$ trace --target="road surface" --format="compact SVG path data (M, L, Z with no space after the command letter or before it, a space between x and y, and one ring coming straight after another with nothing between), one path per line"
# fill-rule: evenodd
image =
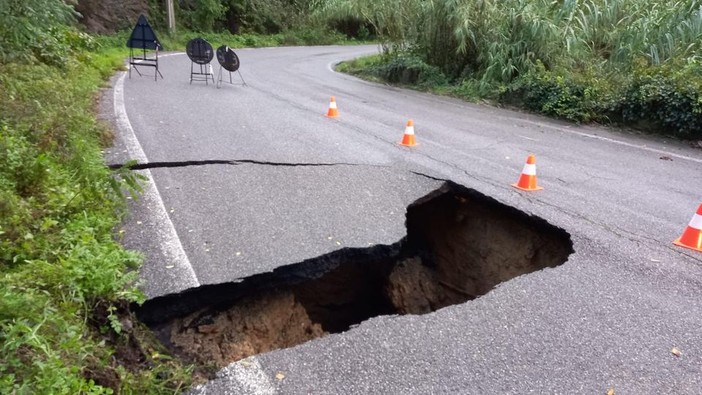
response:
M239 393L476 393L605 393L614 387L616 394L700 393L702 382L702 254L672 246L702 201L702 151L677 142L598 127L572 125L527 114L362 81L333 71L334 63L378 50L374 47L334 47L238 49L247 86L226 84L220 89L203 82L189 83L190 62L184 54L174 52L160 59L164 80L119 76L104 103L112 108L119 135L115 146L106 154L110 162L164 163L145 172L153 181L125 224L125 245L145 252L144 289L149 297L163 296L201 285L234 281L345 248L395 243L405 235L404 207L450 180L542 218L570 233L575 251L564 265L513 279L475 300L420 316L383 316L370 319L349 331L247 359L222 370L217 379L193 391L198 394ZM536 154L540 192L526 193L512 189L529 153ZM418 147L399 146L407 119L414 119ZM325 117L330 96L335 96L341 117L332 120ZM203 161L232 161L230 164L204 165ZM674 347L682 351L680 357L670 353Z

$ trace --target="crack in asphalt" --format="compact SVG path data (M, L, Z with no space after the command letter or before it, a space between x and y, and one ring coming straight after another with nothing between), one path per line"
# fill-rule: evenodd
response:
M355 166L384 167L380 165L352 163L339 162L321 163L280 162L262 161L246 159L241 159L237 160L208 160L186 161L168 161L160 162L112 164L108 166L111 169L117 169L126 168L132 170L142 170L160 168L171 168L212 165L236 165L249 164L269 166L290 167L320 167L343 166Z
M610 232L615 235L635 243L641 246L643 236L620 228L613 225L609 225L596 221L576 212L559 206L534 197L525 196L526 199L532 203L537 203L542 204L562 213L570 216L573 218L579 219L589 223L594 226L603 228L605 230Z
M697 256L687 252L687 250L683 250L682 248L675 246L675 247L671 245L666 245L666 248L674 252L679 253L691 259L700 263L702 263L702 259L698 258Z
M447 179L439 178L423 173L416 171L410 170L410 173L427 178L432 180L446 182L451 182L451 180Z
M442 160L436 158L431 155L425 153L417 152L416 151L416 155L422 156L428 159L463 173L469 178L481 182L500 188L504 186L486 177L477 176L462 168L455 164ZM422 176L433 177L419 173L415 173ZM439 181L443 181L441 178ZM401 148L403 147L397 145Z
M659 242L665 248L671 251L678 253L698 262L702 262L702 259L678 247L669 246L667 242L663 240L652 238L646 235L642 235L628 231L617 226L604 224L591 219L577 213L543 201L539 199L532 199L528 197L526 198L533 202L537 202L543 204L563 213L582 220L589 223L594 226L598 226L615 235L638 245L639 247L646 246L646 243L652 239Z
M605 230L610 232L615 235L638 245L639 247L644 246L652 239L658 242L667 249L685 256L697 262L702 262L702 259L678 247L673 247L669 242L651 237L647 235L638 234L621 228L615 225L610 225L596 221L576 212L572 211L544 201L540 199L533 198L527 196L526 198L533 203L540 203L564 214L569 215L574 218L580 219L596 227L600 227Z

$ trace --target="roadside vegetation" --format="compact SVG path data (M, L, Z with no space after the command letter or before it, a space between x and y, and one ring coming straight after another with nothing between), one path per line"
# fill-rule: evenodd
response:
M702 2L690 0L480 0L401 0L328 0L318 12L331 18L363 18L381 38L385 50L381 56L349 63L343 66L343 70L390 82L453 95L470 100L484 99L577 122L612 123L685 139L702 140Z
M325 6L326 0L186 0L174 2L176 18L181 28L189 31L231 33L244 40L256 35L263 35L279 44L286 45L304 45L363 42L374 38L369 25L360 17L346 16L324 15L315 11ZM165 32L166 25L165 8L160 6L161 0L150 0L151 18L156 26L162 27ZM251 43L246 46L259 46Z

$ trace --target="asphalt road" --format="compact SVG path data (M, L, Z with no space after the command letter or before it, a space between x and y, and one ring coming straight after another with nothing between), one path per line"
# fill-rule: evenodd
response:
M481 394L514 393L603 394L614 387L616 394L702 393L702 254L672 246L702 201L702 151L676 142L608 129L566 124L531 115L366 82L331 71L335 62L377 50L373 47L310 47L238 50L247 86L189 83L190 62L184 54L170 54L160 60L164 80L120 76L102 104L113 110L119 134L115 147L106 153L109 161L172 162L218 160L245 161L232 164L158 168L145 172L155 182L135 205L125 227L125 245L143 251L148 259L142 273L145 293L152 298L196 286L236 280L343 248L395 243L404 236L404 207L442 184L436 179L449 179L542 218L570 232L576 251L564 265L510 280L476 300L421 316L386 316L369 319L350 331L246 359L220 372L219 378L193 391L198 394L241 393L458 393ZM513 189L528 153L536 154L539 183L545 190L528 194ZM410 149L397 144L408 119L414 119L418 146ZM324 118L331 95L336 96L340 118ZM681 357L671 354L673 346L682 351Z

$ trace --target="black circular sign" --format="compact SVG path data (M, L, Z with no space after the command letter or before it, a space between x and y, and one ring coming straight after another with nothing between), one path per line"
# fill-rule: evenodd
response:
M240 63L239 59L235 52L227 46L223 45L218 48L216 52L218 61L223 68L231 72L235 72L239 69Z
M201 38L196 38L188 41L186 48L186 52L191 61L198 64L208 64L212 60L214 56L214 52L212 46L205 40Z

